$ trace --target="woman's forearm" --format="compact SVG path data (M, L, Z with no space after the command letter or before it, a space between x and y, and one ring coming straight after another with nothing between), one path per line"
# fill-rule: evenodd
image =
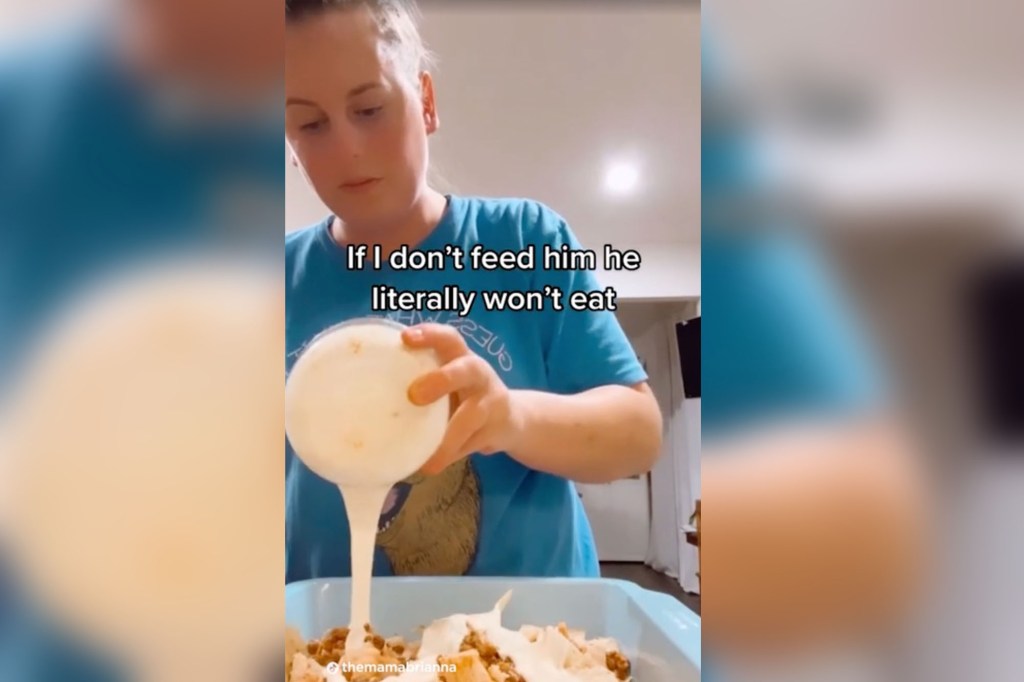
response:
M603 483L646 472L650 469L660 452L662 423L659 407L648 387L644 384L635 387L607 386L568 396L532 391L511 390L511 399L517 423L516 433L507 453L525 466L583 483Z
M925 537L925 484L909 449L887 424L800 429L749 438L724 452L705 451L702 463L702 612L708 644L746 654L761 648L776 652L820 639L876 631L904 612L908 599L919 581Z

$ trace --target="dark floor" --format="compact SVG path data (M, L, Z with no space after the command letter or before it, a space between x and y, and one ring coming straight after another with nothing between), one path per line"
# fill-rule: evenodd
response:
M664 593L676 597L695 613L700 614L700 596L686 593L676 580L664 574L660 573L641 563L601 562L602 577L622 579L633 582L646 589Z

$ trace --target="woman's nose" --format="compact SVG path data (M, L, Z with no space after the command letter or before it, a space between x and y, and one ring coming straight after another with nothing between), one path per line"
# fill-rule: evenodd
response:
M338 151L343 157L352 158L359 158L364 154L365 142L362 135L350 125L342 125L339 129L337 137L338 139L337 143L339 147Z

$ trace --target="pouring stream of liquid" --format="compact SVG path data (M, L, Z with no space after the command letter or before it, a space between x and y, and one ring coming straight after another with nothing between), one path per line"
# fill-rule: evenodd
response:
M351 561L350 631L346 643L346 651L353 652L365 644L365 626L370 623L371 586L375 539L381 510L391 486L381 486L359 487L347 485L340 487L350 525Z

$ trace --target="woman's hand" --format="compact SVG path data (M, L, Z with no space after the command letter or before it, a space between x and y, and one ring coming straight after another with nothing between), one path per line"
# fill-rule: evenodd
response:
M414 404L426 405L449 396L452 401L452 415L441 445L420 472L430 476L472 453L492 454L501 451L527 468L584 483L604 483L648 471L660 452L662 423L658 404L645 381L632 385L605 385L571 395L508 388L488 362L471 351L457 328L440 324L424 324L404 330L403 337L407 347L434 350L443 366L416 379L409 387L409 398Z
M512 449L521 430L522 419L517 413L514 396L488 362L470 350L458 329L444 324L427 323L403 330L403 339L409 348L434 350L442 364L440 368L419 377L409 386L409 398L415 405L428 405L449 395L452 401L452 414L442 443L420 472L430 475L437 474L451 464L473 453L491 454Z

